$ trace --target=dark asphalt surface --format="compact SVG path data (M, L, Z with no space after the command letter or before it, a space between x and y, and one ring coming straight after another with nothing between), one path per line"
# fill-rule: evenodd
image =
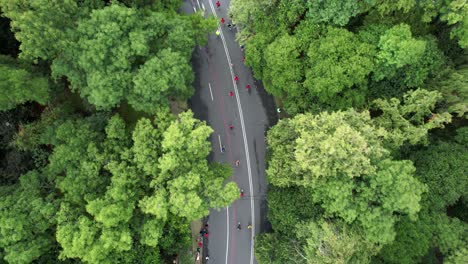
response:
M206 47L195 48L192 60L196 78L194 84L196 92L189 102L190 106L196 117L207 122L215 131L210 138L212 145L212 152L209 158L213 161L230 164L233 168L234 173L230 180L236 182L238 186L244 190L245 196L238 199L228 209L212 210L209 217L209 237L207 250L203 256L209 255L209 260L203 263L226 264L241 264L256 263L255 257L251 263L252 245L252 230L247 228L248 224L253 223L253 230L255 234L262 232L267 228L266 213L267 208L266 201L265 156L266 152L265 133L277 120L273 98L267 95L260 82L254 81L251 70L242 63L244 55L239 46L235 41L235 30L230 31L227 26L221 26L225 42L230 58L234 75L239 77L237 92L233 82L233 78L222 38L210 33ZM194 6L198 10L204 5L206 16L212 14L213 9L216 13L218 20L222 17L228 22L227 11L230 1L223 0L219 9L215 5L216 0L184 0L182 11L188 13L194 13ZM220 145L224 145L227 150L222 154L220 150ZM237 222L241 222L242 230L237 230ZM229 96L229 91L236 92L236 97ZM234 166L236 159L240 161L239 167ZM246 85L251 85L250 91L246 90ZM245 130L243 134L242 123ZM232 124L234 129L228 127Z

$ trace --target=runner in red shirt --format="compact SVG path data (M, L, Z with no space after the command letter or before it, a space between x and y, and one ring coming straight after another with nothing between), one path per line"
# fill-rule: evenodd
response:
M223 18L222 17L220 21L223 25L225 23L225 19Z
M238 76L235 76L234 81L235 79L236 84L237 83L239 79Z
M234 94L231 90L229 93L229 96L233 97L234 95Z
M216 3L217 8L219 8L221 4L220 3L218 0Z
M245 89L246 88L248 90L250 90L251 86L250 85L246 85Z

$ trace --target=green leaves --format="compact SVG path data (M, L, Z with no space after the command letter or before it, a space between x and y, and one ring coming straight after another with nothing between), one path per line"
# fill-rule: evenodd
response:
M20 43L20 57L30 61L45 60L53 60L73 42L72 31L75 27L78 19L89 12L89 7L98 2L92 1L71 1L55 0L51 1L45 0L34 1L22 0L1 0L0 5L5 15L12 20L12 29L15 33L15 36ZM100 4L94 7L102 5Z
M426 48L426 43L422 40L417 40L413 38L409 26L405 24L400 24L389 29L381 36L378 45L379 50L377 54L377 59L380 65L374 73L374 78L378 81L386 77L391 78L396 74L396 70L406 65L414 64L421 60Z
M413 145L419 143L427 143L427 132L432 128L444 127L444 124L452 122L450 113L433 113L436 104L441 98L440 92L434 91L429 91L422 89L418 89L405 94L403 103L399 100L395 98L388 100L384 100L378 99L374 101L375 108L383 112L383 113L372 121L377 125L384 128L389 131L389 143L395 147L400 147L406 141Z
M344 26L348 23L350 19L358 14L361 10L361 4L355 1L350 0L342 1L326 1L321 0L317 1L306 1L309 9L308 15L308 19L316 23L325 23L340 26Z
M29 263L33 261L49 251L54 245L52 232L55 224L55 216L57 209L57 204L52 201L47 197L43 196L40 183L44 181L44 177L37 171L31 171L20 177L20 183L12 186L1 186L0 191L2 198L0 201L0 208L2 208L0 215L0 246L5 252L5 260L11 263Z
M309 263L339 263L343 264L348 263L370 263L370 258L378 248L371 243L367 242L361 234L351 229L342 223L331 223L323 221L319 223L311 222L298 225L297 232L298 238L305 239L306 243L304 250L307 257L310 261Z
M352 110L347 111L330 113L324 112L319 115L298 115L290 120L281 120L278 125L272 128L268 136L271 154L271 160L267 173L270 183L279 186L295 186L306 188L310 194L313 202L321 206L327 216L343 220L346 224L362 228L366 241L373 243L390 243L394 238L393 226L397 219L395 213L407 214L414 218L420 209L419 205L421 194L427 189L413 177L415 169L409 161L394 161L390 159L388 150L384 147L383 140L389 136L384 129L373 126L368 112L358 113Z
M71 82L73 89L78 90L80 94L99 109L109 109L119 105L122 100L127 99L134 109L155 114L159 106L167 106L170 99L187 99L192 93L191 83L194 77L189 63L191 52L199 35L203 34L213 25L202 19L195 19L172 13L145 11L114 4L92 12L90 18L81 20L75 34L77 38L76 44L70 46L68 50L52 64L54 77L66 76Z
M139 70L133 80L134 84L133 92L128 99L130 104L137 110L148 112L156 112L158 105L168 105L171 98L187 98L191 95L193 91L190 85L194 77L190 66L182 55L169 49L164 49L155 57L147 61Z
M468 19L468 5L462 0L454 0L452 1L447 1L448 5L443 8L441 14L442 12L441 20L447 22L447 24L452 26L451 35L452 38L456 38L460 47L464 48L468 47L468 33L467 29Z
M30 101L35 101L41 104L45 104L49 98L49 84L46 78L37 74L33 73L33 71L38 69L29 69L23 66L12 58L1 55L0 58L0 111L12 109L18 105Z
M300 57L300 44L295 37L286 34L278 38L266 48L264 58L268 70L264 70L263 77L268 81L266 85L269 92L275 95L281 95L284 91L296 95L301 87L299 82L301 81L303 74L303 63Z
M308 89L310 93L318 98L319 102L325 105L329 105L335 109L339 109L348 107L352 105L363 105L366 91L367 77L371 72L374 65L372 58L374 53L374 48L370 45L366 43L361 43L354 34L344 29L340 29L329 27L325 36L317 40L312 42L307 53L308 54L310 67L306 71L306 79L303 86Z
M116 115L108 119L96 117L66 121L56 129L54 150L50 157L50 163L45 169L61 191L60 208L57 220L57 240L63 249L60 255L62 259L75 258L92 263L113 263L125 257L131 264L137 256L132 253L136 246L147 246L156 250L160 247L174 247L177 243L167 235L169 231L174 236L185 236L188 229L186 224L193 220L207 215L209 208L223 208L239 197L239 190L234 183L224 183L233 172L227 166L208 164L206 158L212 148L207 140L213 130L204 123L194 118L191 112L180 113L177 120L168 116L167 109L159 109L154 122L144 118L138 121L133 131L129 131L123 119Z

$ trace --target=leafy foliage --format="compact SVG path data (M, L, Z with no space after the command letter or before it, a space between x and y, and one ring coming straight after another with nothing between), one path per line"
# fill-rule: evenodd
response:
M407 140L410 144L427 143L427 134L430 129L444 127L444 124L451 122L451 116L448 112L438 113L433 113L436 103L441 100L441 94L436 91L428 91L423 89L419 89L414 91L409 92L404 95L403 103L399 100L395 98L388 100L377 99L374 102L376 109L383 113L372 121L377 125L384 128L391 132L389 137L390 144L399 147Z
M5 252L4 259L10 263L30 263L56 246L53 237L53 233L55 222L55 215L57 211L57 204L50 195L44 195L41 189L45 182L43 175L36 171L31 171L20 177L20 182L16 185L0 187L0 193L2 197L0 204L2 211L0 215L0 246Z
M317 116L309 115L299 115L291 120L283 120L271 130L268 136L271 150L271 158L267 172L270 183L279 186L300 186L307 187L313 201L323 208L325 215L332 216L363 229L364 235L367 241L375 243L388 243L392 241L394 236L393 226L396 221L395 212L406 214L414 218L420 209L419 200L426 188L413 177L415 169L410 161L393 161L389 156L389 151L384 148L382 139L388 136L385 130L373 126L367 112L359 113L350 110L346 112L324 113ZM283 139L277 142L276 135L289 135L286 143L284 136L278 136Z
M20 43L20 57L30 61L45 60L51 60L55 58L73 43L70 36L75 26L76 21L81 17L89 13L91 8L97 8L102 7L103 2L91 0L89 1L69 1L55 0L51 1L45 0L34 1L22 0L2 0L0 3L4 15L12 20L11 25L17 39Z
M49 87L48 80L38 74L33 73L33 71L22 66L13 59L5 56L0 56L0 71L2 75L0 77L0 111L3 111L15 108L16 105L24 103L28 101L35 101L41 104L45 104L47 102L49 95Z
M374 48L366 43L361 43L354 34L344 29L339 29L329 27L325 36L316 41L311 43L307 53L308 54L310 67L306 70L304 87L308 89L312 95L317 96L320 103L324 105L329 105L334 109L340 109L355 105L359 106L363 104L365 100L367 78L374 66L373 60Z

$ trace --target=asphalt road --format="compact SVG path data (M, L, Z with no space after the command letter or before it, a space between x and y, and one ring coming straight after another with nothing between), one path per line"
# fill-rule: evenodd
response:
M236 182L239 187L244 190L244 195L227 208L220 210L211 210L209 218L209 237L204 256L209 255L209 260L203 263L226 264L251 264L256 263L253 250L254 235L264 231L268 228L266 218L266 196L267 186L265 176L265 156L266 152L265 135L267 129L277 121L276 109L273 100L265 91L260 82L254 80L250 69L243 64L244 54L235 39L235 29L229 30L227 26L220 25L221 36L216 36L215 32L209 35L207 45L203 47L197 47L193 54L192 63L196 78L194 84L196 91L189 104L196 117L206 122L215 130L211 137L212 149L209 160L230 164L233 168L234 174L229 180ZM229 1L221 1L221 7L217 8L215 4L216 0L184 0L182 11L188 13L205 9L205 15L216 15L219 19L224 18L227 24L230 20L227 16ZM241 222L242 230L237 230L237 222ZM240 161L239 167L234 166L236 159ZM235 75L239 78L237 85L234 79ZM226 152L220 152L223 145ZM252 223L252 230L246 227ZM251 89L246 89L246 85L250 85ZM235 96L230 96L231 91ZM231 124L234 128L230 129Z

